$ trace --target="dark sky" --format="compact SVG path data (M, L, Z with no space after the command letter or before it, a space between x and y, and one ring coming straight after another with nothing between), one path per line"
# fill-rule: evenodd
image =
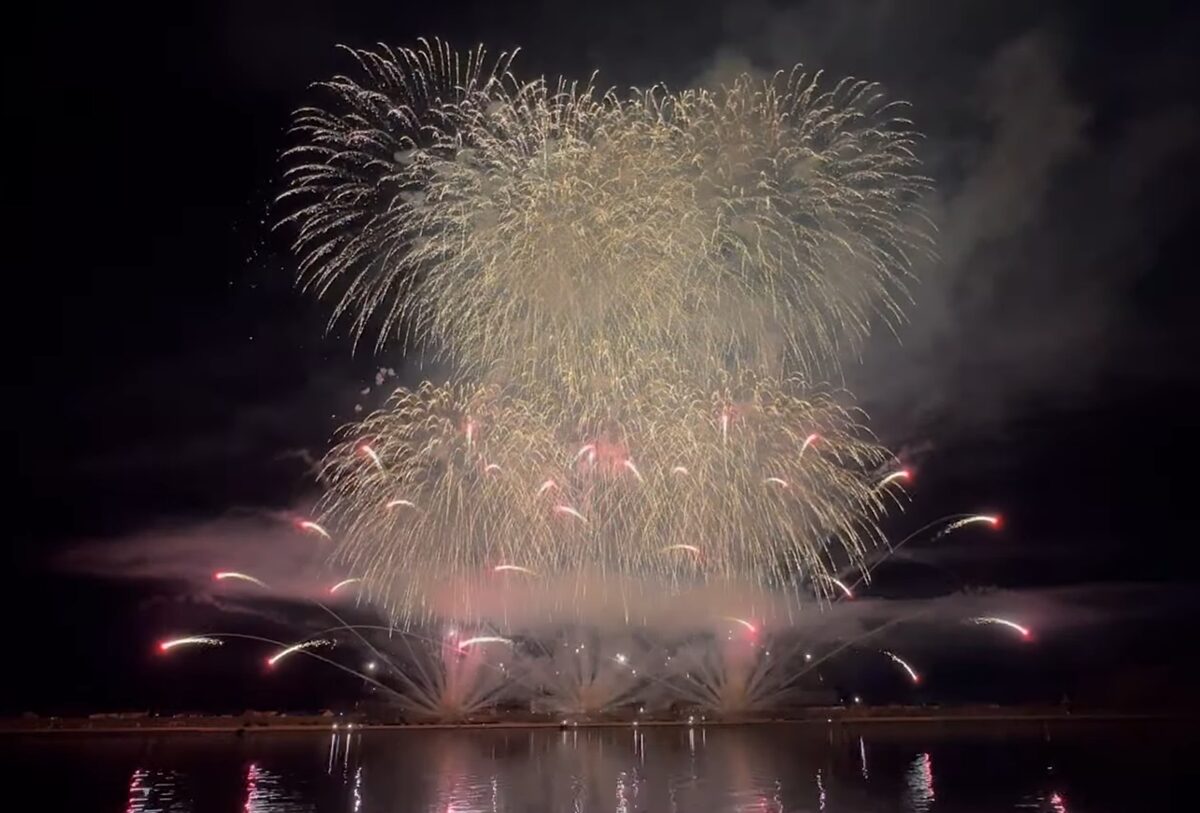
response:
M234 623L196 579L212 558L277 544L274 528L313 496L306 460L321 453L335 427L377 401L373 378L380 366L412 379L411 359L353 351L346 335L325 332L326 309L295 291L284 242L269 232L268 202L279 188L276 161L291 110L311 99L306 85L353 66L334 45L409 44L422 34L501 50L520 45L519 73L585 76L595 69L612 85L687 84L745 69L767 71L797 63L881 81L893 95L912 100L925 162L936 183L940 261L925 270L907 326L874 342L845 375L872 414L876 428L919 472L918 499L893 530L900 534L950 510L996 509L1007 517L1004 537L983 550L962 540L926 555L968 583L1010 596L1048 631L1036 661L1009 665L1026 696L1055 696L1099 671L1139 686L1182 685L1195 658L1178 646L1197 631L1191 492L1195 481L1198 177L1200 24L1186 3L810 2L439 3L210 1L131 6L95 4L39 9L30 30L9 32L18 41L6 73L10 149L16 256L9 266L9 416L15 456L4 551L13 588L6 595L11 653L3 709L193 704L268 704L279 697L231 658L197 667L186 687L147 653L160 634L195 624ZM995 671L995 657L954 646L941 667L949 697ZM939 590L927 565L881 577L881 596ZM255 627L287 626L289 607L260 608ZM307 696L334 696L347 687L312 676ZM240 675L222 694L193 684Z

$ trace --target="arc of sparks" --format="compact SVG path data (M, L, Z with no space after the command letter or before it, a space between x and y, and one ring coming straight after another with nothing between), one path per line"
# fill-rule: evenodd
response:
M537 496L541 496L547 491L551 489L555 489L558 487L556 482L553 478L549 478L542 482L536 492Z
M356 577L348 578L341 581L332 586L329 591L330 594L336 594L339 590L352 584L361 582L363 579Z
M785 488L790 488L790 484L785 480L778 477L773 476L765 478L764 483L776 485Z
M511 645L512 640L498 636L478 636L459 641L457 646L460 651L465 650L466 647L477 644L500 643Z
M577 452L573 460L576 462L587 453L594 453L595 449L595 443L589 443L582 446Z
M1010 620L997 617L977 617L970 619L973 624L983 625L998 625L1007 627L1019 633L1025 639L1030 639L1032 636L1032 632L1029 628Z
M814 432L808 435L802 445L797 458L802 458L806 450L814 443L820 439L820 435Z
M835 577L830 577L830 581L839 588L848 599L854 599L854 594L849 586L839 579Z
M587 525L587 518L572 506L561 504L554 507L555 512L572 516Z
M266 583L251 575L239 572L229 571L221 571L214 574L214 579L218 581L231 580L237 580L249 582L265 589L270 589Z
M381 473L386 473L381 459L377 452L367 443L363 441L358 448L360 453L370 459Z
M729 616L722 616L723 619L740 625L747 629L751 634L756 634L758 630L756 626L748 620L737 617Z
M972 515L958 520L948 525L940 535L944 535L967 525L977 523L985 523L990 525L994 528L999 528L1001 524L1001 518L997 515L988 515L981 514L977 515Z
M684 466L680 465L675 465L671 470L672 474L682 475L686 476L690 474L689 470Z
M875 488L881 489L896 481L901 480L908 481L911 477L911 472L907 469L901 469L884 477Z
M327 540L331 539L330 535L324 527L314 521L308 520L302 520L297 523L297 527L302 530L308 532L315 533Z
M178 647L194 645L211 646L219 646L224 645L222 641L218 639L206 636L189 636L160 642L158 647L161 652L166 652Z
M691 544L681 543L673 544L662 548L662 552L669 552L679 550L686 551L698 556L700 555L701 551L699 547Z
M522 566L510 564L500 564L493 567L493 572L517 572L532 576L540 575L536 571Z
M907 673L914 684L919 684L921 679L918 673L914 670L912 666L893 652L885 650L880 651L903 669Z
M416 508L416 504L411 501L406 499L392 499L385 504L385 508L389 510L400 507Z
M486 473L501 472L502 468L499 464L493 463L489 463L485 466L484 471Z
M333 642L328 639L315 639L301 642L300 642L284 648L274 655L267 659L268 666L273 667L282 659L292 654L297 652L324 646L332 646Z
M644 482L642 475L632 460L627 458L623 462L623 466L633 474L639 482Z

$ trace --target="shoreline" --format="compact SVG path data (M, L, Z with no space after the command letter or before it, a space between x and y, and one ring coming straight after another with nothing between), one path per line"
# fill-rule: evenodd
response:
M246 734L342 731L419 731L566 730L633 727L678 728L786 725L858 726L911 724L984 723L1115 722L1181 721L1192 715L1166 712L1095 712L1069 713L1046 712L898 714L882 715L840 715L760 719L665 720L582 720L569 722L506 720L469 722L392 723L355 720L331 722L327 719L308 718L304 721L290 721L279 717L226 719L198 717L194 722L136 724L113 720L91 720L84 718L63 718L53 721L0 721L0 735L37 734L140 734L203 733Z

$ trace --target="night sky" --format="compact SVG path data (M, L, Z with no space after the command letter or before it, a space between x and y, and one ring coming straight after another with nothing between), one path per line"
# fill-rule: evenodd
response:
M1002 534L956 538L881 571L873 592L894 600L951 593L962 583L998 594L1039 628L1037 647L981 646L959 631L910 633L932 679L923 699L1058 700L1063 695L1134 706L1185 693L1200 613L1195 572L1197 274L1200 19L1185 3L1079 4L1035 2L686 2L555 3L211 2L132 8L109 3L38 9L33 31L11 30L18 49L6 72L8 129L22 146L9 148L16 262L9 262L9 429L16 455L7 502L4 711L315 706L353 695L355 687L317 669L271 684L248 653L167 665L152 652L160 636L181 630L246 628L283 635L304 613L286 604L230 608L204 582L212 558L283 546L284 559L317 557L310 540L288 540L287 524L317 493L309 469L337 426L380 403L376 370L392 367L401 383L416 381L418 359L354 348L343 330L326 331L327 307L296 290L285 238L270 230L269 202L280 189L277 161L291 110L313 99L307 85L354 66L334 45L411 44L421 35L502 51L520 45L519 73L585 77L598 68L603 84L679 86L795 64L881 81L895 97L911 99L927 171L935 178L940 260L923 271L908 325L876 339L844 373L880 435L917 472L916 500L888 529L900 535L946 512L996 510L1005 516Z

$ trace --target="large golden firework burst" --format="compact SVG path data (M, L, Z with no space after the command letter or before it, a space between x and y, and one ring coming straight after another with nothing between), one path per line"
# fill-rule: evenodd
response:
M455 607L498 567L590 588L634 576L675 585L728 578L772 589L805 583L823 595L839 568L859 563L880 537L877 522L897 493L880 475L890 458L845 399L804 385L859 345L876 319L898 320L915 257L931 251L910 124L872 83L848 80L828 86L798 68L763 80L744 75L716 89L601 91L595 83L517 79L510 54L491 60L481 48L460 54L438 41L414 49L353 51L359 71L321 84L325 104L296 113L294 146L285 153L284 225L292 228L303 284L335 302L332 320L348 319L356 336L377 327L380 345L399 334L404 349L429 348L451 362L458 383L399 391L387 407L352 427L326 460L323 514L345 563L398 616L429 609L434 585L455 593Z
M345 317L359 335L377 318L380 342L397 333L446 355L464 375L532 374L591 393L625 379L633 358L664 351L692 370L766 361L813 374L857 346L877 316L898 320L914 258L931 249L919 198L928 181L918 174L911 127L875 84L847 80L824 89L819 77L796 69L763 81L744 75L715 90L601 92L595 84L518 80L506 55L490 63L481 49L460 55L438 42L413 50L354 51L360 75L323 82L326 107L301 109L294 120L298 143L286 153L285 223L292 224L305 285L335 300L334 319Z

